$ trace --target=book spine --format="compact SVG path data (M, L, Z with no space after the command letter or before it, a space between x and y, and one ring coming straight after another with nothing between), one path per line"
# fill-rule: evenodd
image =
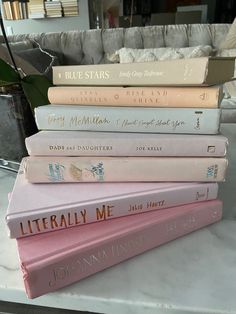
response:
M66 286L121 262L154 248L178 238L220 220L222 216L222 203L219 201L209 201L207 205L203 206L195 206L187 212L180 213L176 212L176 216L166 217L162 220L138 229L132 229L128 232L112 235L99 242L97 241L93 246L81 251L74 250L70 250L70 253L66 252L61 256L57 257L49 258L43 264L33 265L21 265L24 275L24 283L29 298L34 298L39 296Z
M26 138L26 146L29 155L34 156L121 156L183 156L185 157L190 156L195 157L199 156L206 157L222 157L226 155L227 145L227 139L218 135L212 135L208 136L204 135L195 135L155 134L155 136L148 134L100 132L99 134L92 132L60 131L42 131L35 136ZM65 138L62 136L66 132L70 135ZM52 138L48 132L55 134Z
M189 87L188 88L182 87L177 88L173 87L138 87L140 88L130 87L125 88L119 87L85 87L87 86L67 87L50 87L48 91L48 96L50 103L55 104L99 105L106 106L124 106L147 107L184 107L189 108L193 107L200 108L218 108L222 93L220 87L203 87L199 88Z
M209 157L205 158L159 157L68 157L30 157L26 159L25 170L25 175L29 182L34 183L43 183L49 182L53 183L60 182L132 182L148 182L169 181L182 182L186 181L201 182L217 182L224 180L228 161L224 158L213 158Z
M63 66L59 66L53 67L53 81L54 85L102 85L139 86L168 85L191 85L204 83L206 78L209 58L191 58L189 59L183 59L163 61L138 63L97 65Z
M14 219L7 219L7 224L10 231L10 238L20 238L41 233L63 229L75 226L81 226L87 224L135 214L177 206L197 202L216 199L218 192L218 185L215 183L203 183L201 184L186 185L182 187L157 190L153 190L142 193L128 195L124 195L104 200L97 200L87 204L77 204L53 208L38 214L31 213L26 216L18 217Z
M171 108L135 108L135 110L131 107L109 107L111 108L96 106L71 106L49 105L47 106L41 106L35 109L35 115L38 128L42 130L70 130L99 131L122 132L166 133L180 133L203 134L217 134L219 130L220 116L220 109L201 109L179 108L175 109Z

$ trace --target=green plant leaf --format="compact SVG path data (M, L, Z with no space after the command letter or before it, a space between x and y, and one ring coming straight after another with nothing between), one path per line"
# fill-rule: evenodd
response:
M7 85L12 84L19 83L21 79L19 74L7 63L4 60L0 59L0 85Z
M15 83L4 81L0 80L0 86L5 86L15 84ZM17 84L19 84L18 82Z
M31 107L32 111L37 107L43 105L45 105L49 103L48 97L47 96L48 88L52 86L52 84L45 76L41 75L29 75L25 77L21 80L21 84L24 91L25 95L29 102Z

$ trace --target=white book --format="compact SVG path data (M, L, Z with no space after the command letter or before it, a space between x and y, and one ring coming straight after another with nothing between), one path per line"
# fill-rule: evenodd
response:
M202 134L217 134L219 131L221 109L187 108L149 108L117 107L97 106L59 105L47 105L41 106L35 109L35 114L37 126L41 130L69 130L92 131L129 132L160 133L179 133Z

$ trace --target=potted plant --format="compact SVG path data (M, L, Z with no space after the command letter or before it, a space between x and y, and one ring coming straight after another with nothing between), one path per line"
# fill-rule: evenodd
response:
M44 76L35 74L31 75L27 75L23 73L22 69L18 68L14 58L6 35L0 10L0 23L2 32L10 58L11 64L9 64L0 58L0 140L1 144L0 155L0 160L2 159L20 161L22 157L27 155L26 149L24 143L25 137L29 136L37 132L37 128L35 123L33 111L35 107L49 103L47 95L48 88L53 84Z

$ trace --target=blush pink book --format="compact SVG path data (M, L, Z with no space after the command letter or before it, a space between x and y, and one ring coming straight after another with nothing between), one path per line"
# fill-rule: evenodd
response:
M69 229L22 238L17 240L19 254L26 292L29 298L34 298L66 286L121 262L193 231L220 220L222 216L222 202L218 200L212 200L158 211L154 211L128 217L129 216Z
M7 211L6 220L10 233L10 238L17 238L70 227L77 226L93 222L97 222L134 214L202 201L216 199L218 191L218 187L217 183L101 183L68 183L56 185L50 184L34 184L28 183L22 170L22 165L16 180Z

